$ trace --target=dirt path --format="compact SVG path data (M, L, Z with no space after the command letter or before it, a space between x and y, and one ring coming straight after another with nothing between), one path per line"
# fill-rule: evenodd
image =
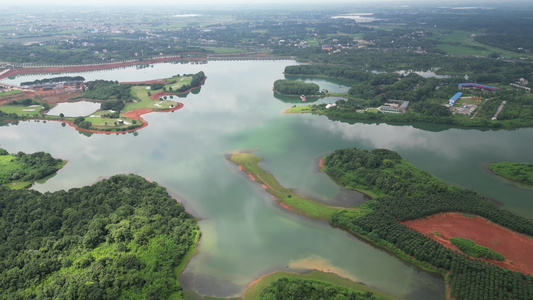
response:
M460 250L448 240L453 237L469 238L479 245L487 247L502 254L506 260L501 262L496 260L482 259L504 268L530 274L533 274L533 237L518 233L493 223L481 217L467 217L460 213L447 213L430 216L426 219L403 222L406 225L432 238L442 244L446 247L455 250ZM440 233L440 237L435 234L436 230Z

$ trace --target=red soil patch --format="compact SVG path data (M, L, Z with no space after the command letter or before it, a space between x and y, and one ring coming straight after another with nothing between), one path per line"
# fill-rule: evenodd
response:
M477 244L487 247L502 254L506 260L501 262L494 260L481 258L484 260L504 268L533 275L533 238L513 231L495 224L481 217L468 217L464 216L460 213L446 213L431 216L427 219L402 222L407 226L416 230L432 238L445 246L453 250L460 250L448 240L452 237L458 237L471 239ZM439 231L440 237L435 235L435 231ZM513 261L512 265L509 261Z
M324 160L322 157L319 162L319 166L321 170L324 168Z
M294 210L286 204L282 202L279 202L280 206L281 206L286 209L292 212L294 212Z
M239 169L247 174L251 180L256 181L256 179L254 175L253 175L245 169L243 165L239 165Z

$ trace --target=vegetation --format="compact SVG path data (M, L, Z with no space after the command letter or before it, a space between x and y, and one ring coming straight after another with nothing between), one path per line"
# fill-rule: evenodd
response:
M314 83L306 83L302 81L288 80L276 80L274 83L274 91L275 91L281 94L288 95L315 95L319 93L319 86Z
M27 187L37 180L42 179L53 174L63 167L66 162L60 159L53 158L50 154L42 152L38 152L30 154L26 154L23 152L19 152L16 154L10 154L4 149L0 148L0 185L6 186L17 189Z
M395 152L385 149L377 149L370 151L358 150L354 148L348 149L337 150L325 158L324 163L325 171L332 176L339 182L349 188L366 191L370 190L375 195L385 195L404 196L425 195L446 190L447 186L443 181L432 176L427 172L417 168L403 159Z
M317 282L323 284L331 285L333 287L341 287L349 290L356 291L360 294L371 293L378 299L388 299L392 300L397 298L380 291L371 288L361 283L355 282L332 273L314 270L303 274L279 271L264 276L258 281L253 284L246 289L243 298L247 300L251 300L260 299L260 295L263 290L268 287L272 288L272 283L283 278L287 279L290 281L306 281L309 283L313 283ZM276 299L286 299L282 297ZM329 297L324 297L325 299Z
M285 67L284 74L287 75L299 75L324 77L333 78L347 79L357 81L367 81L371 79L372 73L349 66L327 65L293 65Z
M11 106L23 106L25 107L33 105L37 105L42 106L42 109L46 110L50 109L50 105L46 103L42 103L30 98L24 98L24 99L9 101L11 102L6 103L6 105Z
M355 290L330 284L325 282L310 280L291 279L284 277L273 282L261 292L259 299L271 300L272 299L350 299L373 300L384 299L376 296L371 292L364 293Z
M41 79L37 79L33 81L29 82L21 82L21 86L35 85L40 84L53 83L57 82L76 81L82 82L85 81L85 78L81 76L60 76L62 77L47 78Z
M533 185L533 163L519 163L502 162L498 163L491 163L488 168L496 174L512 180L531 185Z
M0 223L0 297L7 299L47 298L60 299L165 299L181 289L173 271L196 240L198 228L195 219L184 211L183 207L168 195L165 189L138 176L130 175L117 175L87 187L42 194L35 191L14 191L0 186L0 205L2 212Z
M180 87L176 90L174 91L177 93L181 93L189 90L195 88L200 87L205 79L205 72L201 71L192 76L191 82L189 84L185 84ZM189 76L191 75L183 75L185 76Z
M506 270L480 260L474 260L459 254L443 246L429 237L407 227L400 222L424 217L441 212L461 212L481 216L493 222L524 234L533 235L533 222L504 210L472 191L454 187L448 187L428 174L415 180L405 172L404 161L393 151L381 149L369 151L352 148L337 150L325 158L325 170L341 183L351 181L348 186L366 185L376 189L379 196L366 204L373 211L363 214L344 209L333 213L330 218L330 224L344 228L355 235L365 238L397 255L407 261L412 262L425 269L441 272L448 272L447 279L453 297L457 299L485 299L487 295L493 295L495 299L518 298L520 294L527 298L533 296L533 276ZM406 190L403 186L413 187ZM391 176L390 173L401 176Z
M469 103L469 106L475 105L475 115L470 112L465 114L453 113L453 110L445 106L451 96L457 92L457 84L463 82L465 78L425 78L414 73L403 75L394 72L377 74L347 66L313 65L287 66L284 74L298 75L317 75L339 78L357 80L356 84L351 87L345 96L347 100L338 100L335 107L326 108L326 104L312 105L302 108L292 108L289 112L308 112L322 114L332 118L405 123L416 122L446 124L469 127L511 128L533 126L533 95L522 90L511 88L499 91L495 95L484 93L484 97L488 97L487 101L476 103ZM410 101L408 110L403 114L376 114L368 111L369 108L378 107L386 103L390 99L394 99ZM475 78L481 82L495 82L508 84L512 79L490 78L486 76ZM479 91L463 90L464 96L479 97ZM504 99L506 103L496 120L492 120L498 108Z
M83 95L84 97L92 99L106 100L111 98L123 100L129 103L132 99L131 91L131 85L127 84L122 84L115 81L96 80L87 83L87 89Z
M295 212L311 218L328 220L329 216L339 208L337 208L327 204L306 198L295 193L292 189L288 189L279 184L279 183L272 174L267 173L257 164L264 159L255 156L249 153L239 153L235 154L232 154L229 159L236 164L240 166L247 172L252 175L255 179L265 185L266 191L274 196L278 202Z
M501 261L505 260L504 256L497 252L491 249L477 244L473 241L469 239L456 237L453 237L449 240L463 252L468 255L474 257L483 257L496 260Z
M92 130L106 132L116 132L132 130L141 127L144 123L140 120L131 119L123 114L126 112L137 109L144 109L149 108L155 110L165 110L175 108L177 104L175 101L164 101L152 100L143 85L134 86L130 84L122 84L115 81L97 80L86 83L87 89L82 96L75 97L71 99L89 98L98 100L102 100L99 111L94 113L89 117L84 116L74 117L66 117L62 114L59 116L49 116L41 113L42 110L50 110L50 105L46 103L42 103L30 98L10 101L4 106L0 107L0 120L39 119L69 121L79 128L87 130ZM169 93L182 93L191 89L201 86L206 78L204 72L201 71L195 74L185 74L181 76L178 75L168 79L166 84L160 84L163 90L168 86ZM39 105L39 108L32 108L31 112L27 107L31 105ZM179 80L178 88L172 91L172 86L176 84ZM63 79L66 77L57 77Z

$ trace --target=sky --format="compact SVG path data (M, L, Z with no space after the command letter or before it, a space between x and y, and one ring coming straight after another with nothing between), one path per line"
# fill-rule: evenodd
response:
M363 3L373 1L371 0L294 0L148 0L150 1L142 0L73 0L45 0L47 1L39 0L19 0L15 2L11 0L0 0L0 4L7 4L26 5L26 4L33 5L41 5L45 4L50 5L114 5L118 6L123 5L169 5L174 6L178 5L205 4L215 4L219 5L230 4L242 4L265 3L329 3L333 2L342 3L356 3L361 2ZM385 0L389 2L393 0Z
M433 2L435 6L446 4L451 5L464 6L470 4L484 4L509 3L509 1L503 0L410 0L19 0L15 1L11 0L0 0L0 7L5 6L15 6L36 5L40 6L59 5L78 5L101 6L139 6L143 5L158 6L177 6L182 5L186 6L195 5L215 5L219 6L227 4L245 4L249 5L258 4L316 4L345 3L354 4L381 4L388 3L397 5L402 3L431 5ZM513 0L510 2L519 3L528 3L530 0Z

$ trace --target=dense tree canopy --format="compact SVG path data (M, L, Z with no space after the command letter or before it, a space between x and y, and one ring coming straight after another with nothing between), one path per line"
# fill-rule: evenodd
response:
M181 291L173 270L180 263L184 255L194 243L198 228L195 220L184 208L168 195L165 189L138 176L130 175L117 175L90 186L43 194L35 191L0 189L0 299L167 299L170 294Z
M304 299L315 300L324 299L332 299L361 300L377 300L382 299L371 292L362 292L338 286L324 282L315 280L291 279L286 277L282 277L273 282L262 291L260 295L260 300L270 300L285 299L289 300Z
M528 184L533 185L533 163L519 163L502 162L498 163L491 163L489 166L490 170L497 174L506 178Z
M307 83L302 81L290 80L285 80L276 80L274 83L274 90L280 94L289 95L315 95L319 94L319 86L314 83Z
M53 158L50 154L43 152L39 152L28 154L21 152L12 155L0 147L0 185L6 185L18 182L26 182L26 185L38 180L46 177L58 171L63 165L63 160Z
M127 84L121 84L115 81L96 80L87 83L87 90L84 94L84 98L85 97L93 99L106 100L111 98L123 100L127 102L132 101L131 89L131 85Z
M78 81L82 82L85 81L85 78L81 76L62 76L58 77L40 79L37 79L33 81L29 82L21 82L21 86L29 85L33 85L49 83L61 82L72 81Z
M431 238L409 228L400 222L424 217L441 212L462 212L481 216L495 223L509 228L515 231L533 236L533 222L502 209L473 191L447 186L440 180L421 170L415 168L402 159L396 152L380 149L369 151L352 148L338 150L327 156L324 163L326 171L341 183L349 187L370 190L381 196L366 203L366 213L345 209L332 213L329 223L346 229L354 234L365 237L408 261L414 261L419 265L426 268L448 271L452 295L458 299L487 299L487 295L492 295L493 299L527 299L533 296L533 277L517 272L508 271L482 261L468 258L443 246Z

